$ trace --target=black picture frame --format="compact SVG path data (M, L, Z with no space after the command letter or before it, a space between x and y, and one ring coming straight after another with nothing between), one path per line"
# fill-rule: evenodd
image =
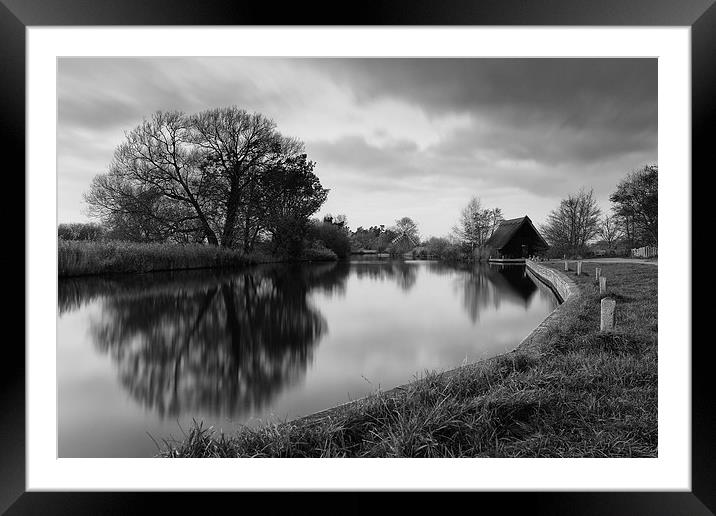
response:
M29 26L96 25L456 25L691 26L692 136L692 193L697 170L704 177L712 144L708 131L716 122L716 0L440 0L398 0L360 4L291 2L280 6L273 2L161 0L0 0L0 109L3 155L18 158L11 172L18 184L15 191L25 191L24 173L25 166L25 100L25 28ZM692 346L692 492L583 492L475 493L469 504L492 502L499 503L502 511L536 514L716 514L716 420L711 399L709 347L706 339ZM111 493L25 492L25 351L17 339L5 337L5 354L0 363L0 509L8 514L109 513L123 514L149 508L147 497L159 503L164 512L191 510L193 502L181 493ZM343 513L365 513L383 502L372 500L373 494L354 493L339 502ZM241 496L244 508L261 493L212 494L212 506L219 499ZM287 494L286 503L305 507L311 493ZM403 513L412 505L424 507L424 497L419 493L404 498ZM700 309L693 296L692 322L698 323ZM699 220L692 211L692 234L698 234ZM25 303L16 299L15 310L25 312ZM20 209L7 214L17 224ZM458 510L459 499L451 499L450 507ZM27 278L26 257L23 245L23 269ZM662 343L662 345L691 345L691 343ZM25 242L26 234L12 240ZM20 321L19 314L5 320ZM333 512L322 500L325 512ZM205 499L196 506L207 508Z

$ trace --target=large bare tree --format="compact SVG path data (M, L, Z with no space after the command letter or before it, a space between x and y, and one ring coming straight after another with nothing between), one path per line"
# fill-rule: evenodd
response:
M598 230L598 234L607 245L609 249L613 249L615 245L622 235L622 229L616 216L612 215L606 215L600 222Z
M481 201L478 196L473 196L461 212L458 224L453 228L453 232L458 241L469 244L471 249L482 248L492 235L499 224L504 219L500 208L488 209L483 207Z
M207 215L207 206L211 203L207 184L211 181L205 168L199 166L201 157L192 143L193 139L191 123L188 117L180 112L157 112L127 134L125 142L118 146L107 173L95 177L85 198L90 207L90 213L106 218L132 216L154 222L156 226L168 231L173 227L179 232L201 230L209 243L217 245L219 241Z
M596 236L599 230L599 221L601 213L592 190L587 191L582 189L575 194L571 194L560 202L559 207L550 213L545 224L541 229L542 233L553 248L572 254L578 254L584 251L588 242Z
M237 229L243 229L245 243L249 238L252 218L255 214L259 177L266 168L279 162L284 158L297 156L303 149L303 145L296 140L285 138L277 131L275 122L259 113L250 113L236 107L229 107L206 110L192 117L192 124L194 128L194 141L198 147L207 152L207 159L221 184L221 192L223 196L223 226L221 230L221 242L223 246L234 247Z
M313 171L313 163L307 160L300 141L282 136L271 119L257 113L252 114L234 106L208 110L189 116L179 112L159 112L126 134L126 140L117 148L108 172L96 176L86 197L92 215L97 215L110 226L132 240L150 240L204 241L225 247L239 247L249 252L259 235L268 230L269 220L276 222L276 208L273 203L302 199L309 213L291 206L293 216L300 216L299 225L304 224L325 200L325 192ZM289 195L292 187L295 195Z

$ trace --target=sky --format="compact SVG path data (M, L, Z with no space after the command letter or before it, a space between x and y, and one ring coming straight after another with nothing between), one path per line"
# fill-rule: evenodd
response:
M193 113L210 108L234 105L272 118L282 134L302 140L323 186L331 190L319 214L345 214L350 228L390 225L405 215L416 221L421 237L448 235L471 196L478 196L485 208L500 207L506 219L527 215L539 226L568 194L592 188L604 213L610 209L609 196L626 173L657 162L657 59L582 59L309 58L209 57L167 57L159 58L59 58L57 151L59 223L89 221L83 196L94 176L107 171L114 151L128 132L157 110L176 110Z

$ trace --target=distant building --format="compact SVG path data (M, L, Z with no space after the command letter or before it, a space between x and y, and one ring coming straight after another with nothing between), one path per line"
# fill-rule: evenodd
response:
M502 221L487 242L485 246L491 250L491 259L503 260L522 259L543 253L550 247L537 230L528 216L506 220Z
M409 234L407 232L403 231L391 241L391 248L395 254L405 254L410 252L418 246L418 242Z

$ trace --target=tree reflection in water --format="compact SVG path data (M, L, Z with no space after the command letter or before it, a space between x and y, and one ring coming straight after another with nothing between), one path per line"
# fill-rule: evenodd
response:
M117 288L116 284L104 294L100 315L91 321L90 330L97 348L111 357L116 366L121 383L143 405L163 416L203 413L235 417L265 405L289 385L302 378L312 359L313 350L327 329L325 318L309 303L308 295L313 289L332 295L343 295L349 268L347 264L323 264L315 266L267 266L233 274L201 273L172 274L142 288ZM75 306L83 295L78 283L67 282L60 298ZM95 285L84 289L88 296L99 296L102 290ZM151 275L144 278L146 282L156 279Z
M537 288L521 266L458 266L435 262L421 264L401 261L358 262L287 266L279 265L256 267L239 272L193 271L59 281L59 314L73 311L94 300L100 309L91 316L90 333L96 348L110 356L122 385L141 404L161 416L195 415L201 413L217 416L239 417L268 405L292 384L302 379L312 361L315 348L327 330L326 320L310 302L312 292L330 296L345 296L348 273L382 282L393 282L406 293L416 285L419 267L427 267L431 273L447 276L462 299L462 304L474 324L485 308L505 303L527 307Z
M537 285L527 276L525 265L499 265L482 263L473 265L448 263L436 261L425 264L430 272L439 275L454 276L454 286L462 295L463 305L473 324L479 320L480 312L487 306L499 307L501 303L517 304L527 308L532 297L537 290ZM366 260L353 262L352 266L358 278L368 277L379 281L394 280L405 293L415 285L419 263L413 262L395 261Z
M454 288L462 294L463 305L473 323L478 321L482 310L489 306L493 306L496 310L503 303L517 304L527 308L532 297L538 289L535 283L529 278L523 265L508 265L478 264L471 266L453 266L438 262L430 263L430 270L437 274L445 274L456 275L454 282Z
M396 282L401 290L405 292L410 291L415 284L417 279L418 264L399 260L392 260L388 261L378 260L365 260L352 262L352 267L359 279L366 277L379 281L391 280Z

